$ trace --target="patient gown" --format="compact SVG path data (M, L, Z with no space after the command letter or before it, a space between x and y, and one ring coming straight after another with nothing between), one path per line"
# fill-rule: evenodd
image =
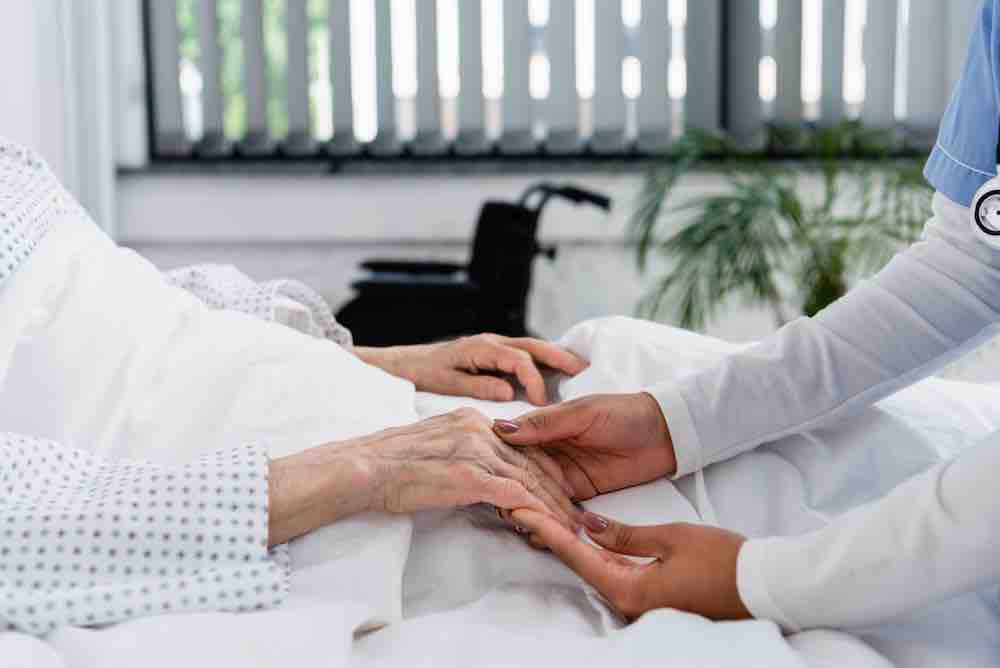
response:
M265 448L251 444L205 456L183 466L160 465L135 461L109 461L46 439L4 432L0 424L0 627L41 635L61 625L96 625L126 620L137 616L177 611L258 609L278 604L287 592L288 560L285 546L268 551L268 460ZM0 139L0 293L59 222L87 220L87 214L61 186L42 160L20 147ZM164 276L169 283L190 292L211 307L239 311L292 326L308 334L349 345L350 333L336 322L325 300L307 287L292 280L257 283L230 266L203 265L175 270ZM11 353L0 345L0 381L5 373L4 356Z
M164 466L126 461L113 463L50 441L11 434L0 434L0 627L41 635L61 625L93 625L125 620L136 616L180 611L261 609L281 602L287 590L287 554L282 550L268 553L267 458L262 448L251 446L206 456L185 466Z

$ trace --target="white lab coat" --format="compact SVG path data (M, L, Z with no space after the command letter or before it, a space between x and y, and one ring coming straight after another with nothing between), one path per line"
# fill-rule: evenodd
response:
M662 384L651 389L666 417L678 459L678 477L746 451L760 444L835 421L929 375L996 334L1000 311L1000 252L979 241L968 222L968 210L937 193L922 241L895 257L885 269L815 317L795 320L758 345L728 357L715 367L675 383ZM789 630L816 627L851 627L881 621L923 605L1000 580L1000 501L992 493L994 474L1000 470L1000 436L907 482L882 500L842 516L823 529L801 536L749 540L741 551L738 570L739 592L754 616L773 619Z

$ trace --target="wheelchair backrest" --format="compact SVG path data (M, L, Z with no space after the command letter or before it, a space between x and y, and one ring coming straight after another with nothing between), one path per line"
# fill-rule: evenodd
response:
M481 209L473 242L472 252L468 267L470 279L479 285L486 297L493 300L496 307L523 309L531 285L532 263L537 251L537 234L538 216L536 211L513 203L497 201L487 201Z

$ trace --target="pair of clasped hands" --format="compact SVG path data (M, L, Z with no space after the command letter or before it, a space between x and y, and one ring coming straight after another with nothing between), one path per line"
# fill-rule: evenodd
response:
M715 619L737 619L750 617L737 592L736 562L744 537L722 529L681 523L642 527L630 526L579 509L575 503L675 473L676 462L667 422L657 402L647 393L593 395L548 407L540 365L574 376L584 370L588 363L564 349L542 341L483 335L448 343L392 349L357 349L361 358L399 376L410 378L421 390L495 400L513 400L515 378L530 402L543 407L515 419L493 421L468 408L392 431L399 456L413 466L431 466L433 457L424 452L416 462L406 456L410 436L421 438L423 443L440 443L441 455L450 464L440 476L416 476L417 484L388 486L379 508L393 512L485 502L502 509L498 512L536 547L548 549L597 590L625 618L632 621L651 609L677 608ZM580 525L600 548L579 537ZM391 441L378 449L393 452ZM625 555L653 558L638 562Z

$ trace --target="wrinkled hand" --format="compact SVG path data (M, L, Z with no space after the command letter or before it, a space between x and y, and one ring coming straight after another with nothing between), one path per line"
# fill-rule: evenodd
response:
M529 401L536 405L546 405L547 401L544 381L539 367L543 365L571 376L578 374L587 367L587 363L575 355L553 344L532 338L511 338L490 334L483 334L435 344L383 348L355 348L360 358L397 376L411 380L419 390L448 395L465 396L486 400L509 401L514 399L516 390L511 381L500 374L513 378L522 386Z
M494 423L494 431L510 445L540 447L558 464L573 490L573 498L585 500L597 495L644 483L676 472L676 460L667 425L657 402L648 393L592 395L528 413L512 421L499 420Z
M370 494L366 509L383 512L402 513L487 503L502 509L529 508L565 526L580 527L581 513L569 499L567 486L546 473L545 467L559 471L538 451L523 452L506 445L492 433L490 419L472 409L460 409L451 413L357 439L349 445L347 455L368 473Z
M739 595L737 584L737 558L745 537L719 528L681 523L642 527L624 525L588 512L583 516L588 535L605 550L587 544L574 533L546 516L529 509L520 509L513 512L513 519L518 526L531 533L533 541L545 545L570 568L598 591L617 612L630 622L653 608L674 608L702 615L715 620L751 618ZM621 555L655 558L650 563L638 563Z

